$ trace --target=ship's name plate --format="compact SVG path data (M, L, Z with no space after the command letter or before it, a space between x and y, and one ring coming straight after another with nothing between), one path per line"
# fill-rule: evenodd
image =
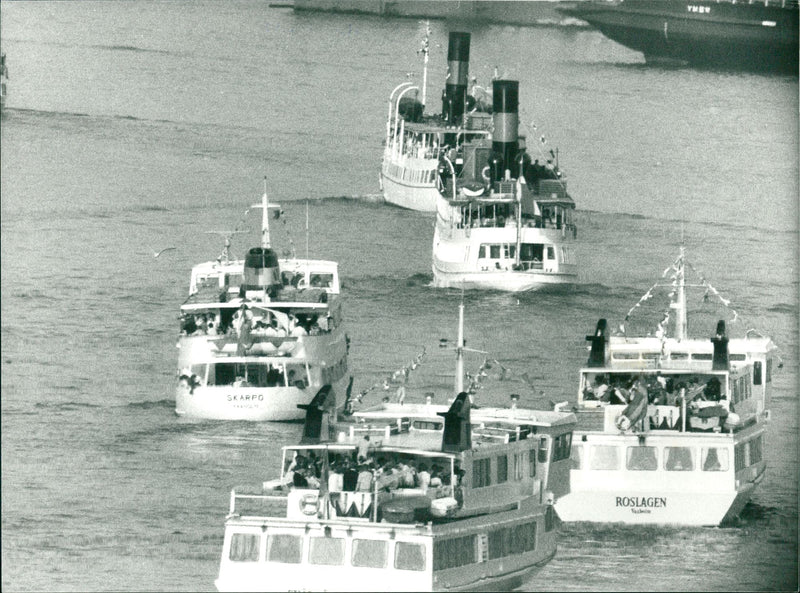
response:
M636 496L626 497L628 496L617 496L615 502L617 507L621 507L630 508L632 513L637 514L646 513L650 513L652 508L663 508L667 506L667 497L647 496L640 497Z

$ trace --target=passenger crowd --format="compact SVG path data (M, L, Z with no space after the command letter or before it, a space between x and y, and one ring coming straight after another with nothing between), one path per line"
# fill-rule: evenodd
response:
M449 467L445 468L434 460L405 459L396 454L387 453L386 455L375 457L368 435L360 442L356 451L352 453L331 453L328 472L328 492L371 492L375 490L388 492L401 488L414 488L433 498L452 496L460 497L459 478L465 473L457 468L455 475L451 476ZM323 477L323 459L313 450L309 450L307 455L298 453L288 466L283 479L295 487L316 489L320 488Z

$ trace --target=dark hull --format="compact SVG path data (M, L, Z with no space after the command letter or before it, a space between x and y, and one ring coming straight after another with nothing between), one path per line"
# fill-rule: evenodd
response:
M797 3L772 0L768 4L761 0L751 3L741 2L698 0L624 0L613 3L581 2L561 10L586 21L611 39L632 49L643 52L647 61L670 60L697 66L718 66L755 71L776 71L798 74L798 12Z

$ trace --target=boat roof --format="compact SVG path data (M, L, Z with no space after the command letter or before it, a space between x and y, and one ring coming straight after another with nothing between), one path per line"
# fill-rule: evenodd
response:
M608 345L611 352L631 351L654 352L692 352L713 353L713 344L710 338L688 338L681 340L674 338L661 338L654 336L642 337L610 336ZM730 338L728 344L728 349L731 354L767 353L777 350L777 347L770 338L761 336L748 336L744 338Z
M181 311L187 312L194 311L205 311L211 309L239 309L242 305L246 305L252 309L257 309L267 311L271 309L291 309L293 313L317 313L325 310L329 308L329 303L324 303L316 301L280 301L276 300L266 301L241 300L243 299L237 299L225 302L215 302L211 301L192 303L187 303L181 306Z
M192 275L217 276L223 273L243 273L244 264L244 260L238 259L225 262L217 260L203 262L195 265L192 269ZM299 269L306 269L311 268L323 272L336 272L338 269L338 262L327 260L292 258L282 258L278 260L281 270L293 271Z

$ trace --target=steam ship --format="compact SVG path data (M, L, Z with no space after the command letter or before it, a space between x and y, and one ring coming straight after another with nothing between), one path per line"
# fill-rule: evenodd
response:
M454 161L447 155L441 156L446 174L437 197L437 213L434 233L432 266L435 286L522 291L537 289L546 285L574 283L577 279L577 265L572 249L577 237L574 215L575 203L566 191L566 179L550 159L544 165L527 155L525 138L518 134L519 82L510 80L494 80L493 84L492 137L471 138L462 143Z
M699 66L718 66L757 71L774 71L798 74L798 0L618 0L613 2L578 2L561 6L559 10L586 21L609 38L631 49L642 52L647 62L672 61Z

